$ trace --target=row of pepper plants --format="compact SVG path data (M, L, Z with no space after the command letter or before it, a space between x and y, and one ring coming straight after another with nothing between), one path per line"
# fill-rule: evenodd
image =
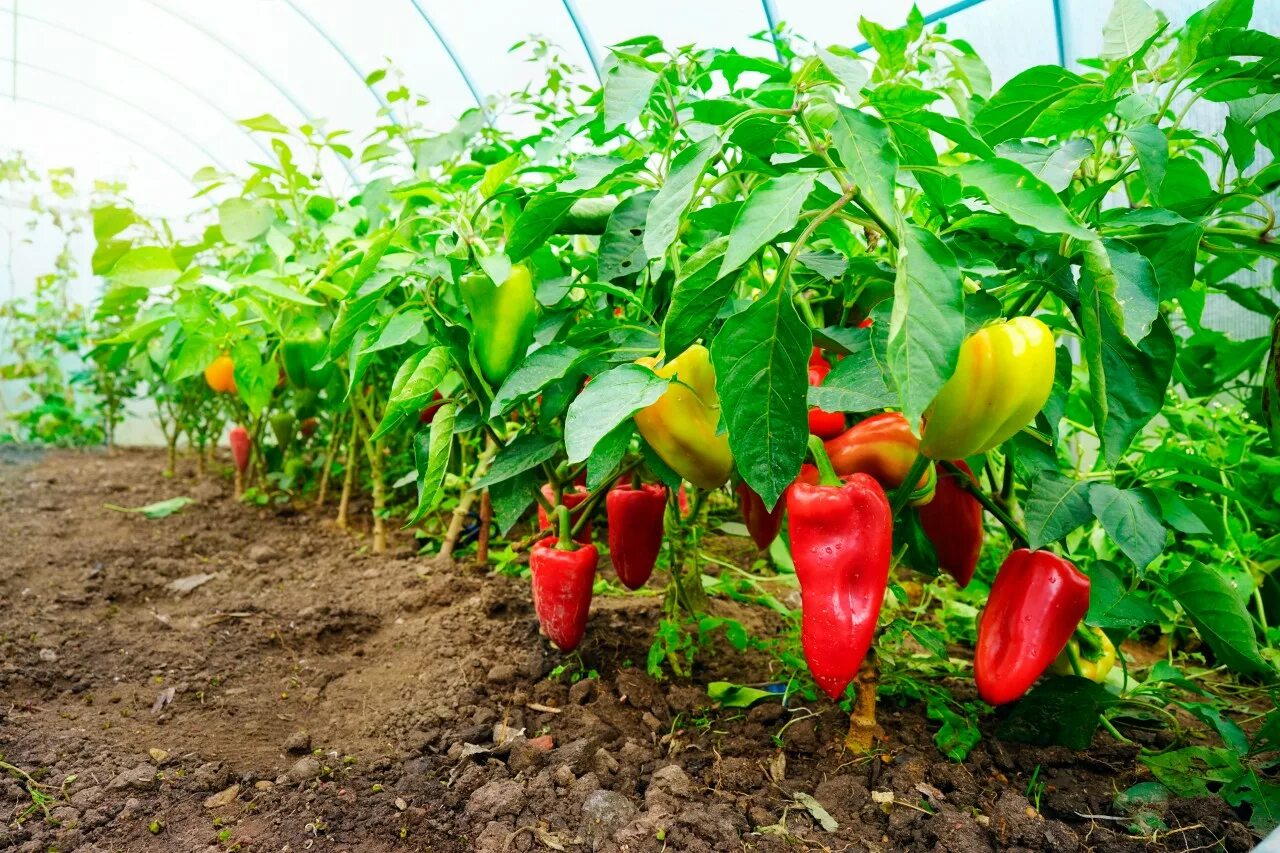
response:
M649 668L686 676L714 637L772 652L786 697L837 699L852 712L849 745L865 750L875 738L875 695L926 702L943 752L960 760L978 739L977 719L1001 704L1001 735L1084 748L1101 726L1121 740L1166 725L1173 744L1144 756L1159 782L1180 796L1219 792L1265 829L1275 822L1277 787L1258 772L1273 765L1278 721L1268 699L1276 662L1276 514L1272 499L1278 398L1271 336L1235 340L1209 323L1215 305L1275 317L1280 308L1239 274L1271 268L1279 166L1262 164L1280 145L1280 38L1250 28L1252 0L1218 0L1176 27L1141 0L1116 0L1097 60L1028 68L999 87L972 48L914 12L898 30L861 21L870 55L762 33L779 57L667 46L648 36L612 47L599 89L585 86L546 43L527 45L546 83L467 113L448 133L431 133L414 119L421 99L381 71L369 79L388 99L376 134L358 143L315 124L290 129L268 114L243 123L269 140L272 156L235 175L204 169L196 178L217 217L193 237L116 203L94 209L95 267L109 284L94 316L104 331L93 357L133 375L159 408L174 466L181 437L205 460L227 425L245 500L336 502L342 527L368 504L375 553L402 526L444 560L476 543L476 558L530 577L545 636L568 653L584 638L593 591L621 593L599 562L604 543L620 584L652 593L665 577L665 619L656 627ZM773 613L777 636L752 636L713 597L760 605ZM717 685L726 705L775 700L775 686ZM327 178L354 164L372 176L352 194L335 193ZM1189 125L1192 108L1209 103L1223 118L1208 128ZM722 532L750 534L754 558L725 547ZM1206 727L1210 741L1190 743L1186 720Z

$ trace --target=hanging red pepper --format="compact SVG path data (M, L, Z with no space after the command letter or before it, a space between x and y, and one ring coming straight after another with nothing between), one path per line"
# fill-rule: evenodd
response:
M1068 561L1049 552L1020 549L1011 553L1000 567L979 621L974 673L980 696L990 704L999 705L1019 699L1050 666L1065 647L1089 608L1090 579Z
M571 527L567 508L561 506L556 509L560 536L544 538L536 543L530 555L530 565L534 606L543 632L561 651L570 652L578 646L585 632L598 560L598 552L595 546L589 544L576 547L570 536Z
M739 504L747 530L758 548L762 550L768 548L777 537L780 530L784 505L783 501L779 501L771 512L766 509L761 497L743 481L737 485L736 492L739 498Z
M238 425L231 428L228 434L228 441L237 473L242 475L247 470L250 458L252 441L248 431L242 426Z
M808 414L809 432L825 440L839 436L845 429L845 418L843 413L826 412L816 407L810 407ZM831 370L831 366L823 356L819 347L813 347L809 361L808 376L809 385L815 387L821 385Z
M888 581L892 546L892 511L882 487L868 474L852 474L840 482L817 436L808 442L819 471L817 486L799 479L785 493L793 563L801 588L802 612L802 642L808 666L818 686L832 698L840 696L858 671L871 644Z
M590 492L582 485L575 484L571 489L565 489L561 495L560 504L572 510L584 502L590 496ZM551 521L543 504L538 503L538 530L545 530L551 528ZM574 539L587 545L591 542L592 527L590 522L586 522ZM547 503L554 508L557 504L555 498L555 490L551 484L544 484L541 488L541 492Z
M826 451L837 473L841 476L854 473L866 473L875 478L886 491L893 492L902 485L919 453L919 440L912 434L908 422L900 412L888 412L867 418L837 437L826 442ZM935 466L929 464L909 499L912 506L921 506L932 500L936 484Z
M642 484L636 487L624 482L610 490L606 496L606 507L608 523L608 541L612 563L619 580L628 588L634 590L643 586L651 575L662 543L664 518L668 493L665 486L658 484Z
M967 586L973 576L979 558L984 537L982 503L962 485L958 475L946 468L938 472L935 498L928 504L917 509L925 533L934 546L940 568L952 576L961 588ZM976 488L978 484L969 466L963 461L955 461L956 465Z
M420 414L419 421L421 425L428 425L432 423L437 413L444 403L438 402L444 399L439 391L435 391L432 398L433 402L425 407Z

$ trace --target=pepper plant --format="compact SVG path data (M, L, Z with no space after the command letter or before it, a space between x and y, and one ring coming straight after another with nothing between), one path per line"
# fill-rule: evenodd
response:
M420 533L446 560L474 540L483 563L494 532L516 553L532 552L540 615L548 616L555 571L574 578L548 632L564 649L577 645L589 615L583 566L593 562L592 523L605 515L617 574L630 587L657 573L667 592L650 667L686 675L709 630L777 653L790 692L817 700L816 685L854 710L850 744L864 749L875 735L875 692L926 701L947 755L964 757L981 710L947 638L977 642L982 697L1011 702L1051 667L1058 670L1007 714L1007 733L1071 743L1168 713L1176 670L1129 663L1122 644L1158 632L1183 642L1184 663L1259 684L1275 678L1275 514L1239 487L1264 481L1280 435L1274 335L1236 342L1213 328L1209 307L1222 299L1270 319L1280 307L1239 277L1275 260L1273 199L1280 168L1260 162L1280 149L1279 38L1250 28L1251 0L1216 0L1177 28L1141 0L1116 0L1097 60L1027 69L998 87L973 49L913 11L900 29L860 22L873 56L764 33L778 58L632 39L611 48L600 89L580 89L546 44L531 46L547 82L433 134L411 117L416 98L379 72L370 78L409 119L384 126L358 153L342 134L259 116L243 124L270 137L274 158L235 176L207 170L197 177L217 216L191 238L125 210L100 214L98 262L110 284L98 316L134 316L97 350L138 372L160 407L174 454L181 435L204 448L226 420L241 427L247 498L325 502L341 477L337 519L345 527L367 494L373 551L385 550L397 524ZM776 643L709 613L710 594L760 604L784 616L788 629ZM1277 793L1247 768L1273 742L1262 737L1236 756L1230 794L1264 814ZM712 527L738 511L762 557L743 567L714 552ZM355 159L373 171L355 194L335 193L322 176L335 161ZM1157 765L1172 784L1219 755ZM1220 104L1226 117L1207 128L1188 123L1198 103ZM524 136L506 132L498 106L536 120ZM230 359L232 383L200 377L220 357ZM867 651L881 622L883 654Z

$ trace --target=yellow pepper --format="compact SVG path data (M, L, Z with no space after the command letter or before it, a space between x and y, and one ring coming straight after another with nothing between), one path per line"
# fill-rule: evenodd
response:
M668 466L686 480L701 488L713 489L725 484L734 466L727 434L716 434L721 411L715 385L715 376L708 349L694 344L679 356L659 366L659 357L640 358L636 363L651 368L660 377L673 380L659 400L633 415L636 426L643 437Z
M1045 324L1034 318L1022 316L990 325L973 334L962 344L955 372L939 392L926 413L920 452L933 459L955 460L985 452L1004 442L1028 424L1046 403L1052 388L1055 369L1055 350L1052 332Z
M1073 637L1051 666L1049 671L1058 675L1067 675L1076 674L1096 683L1102 683L1117 661L1117 654L1114 644L1100 628L1082 626L1077 631L1077 636L1084 630L1088 639L1088 643L1082 643L1078 636Z

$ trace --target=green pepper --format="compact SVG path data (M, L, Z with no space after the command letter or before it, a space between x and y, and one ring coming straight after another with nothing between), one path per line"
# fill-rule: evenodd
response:
M308 315L300 315L292 320L285 332L282 343L281 353L286 375L294 388L320 390L327 385L333 371L333 364L328 364L320 372L312 369L324 359L328 344L328 335L317 319Z
M532 341L537 319L537 306L531 273L526 265L516 264L503 284L498 287L486 274L465 275L461 281L461 294L471 315L473 346L476 360L485 378L497 387L523 358Z

